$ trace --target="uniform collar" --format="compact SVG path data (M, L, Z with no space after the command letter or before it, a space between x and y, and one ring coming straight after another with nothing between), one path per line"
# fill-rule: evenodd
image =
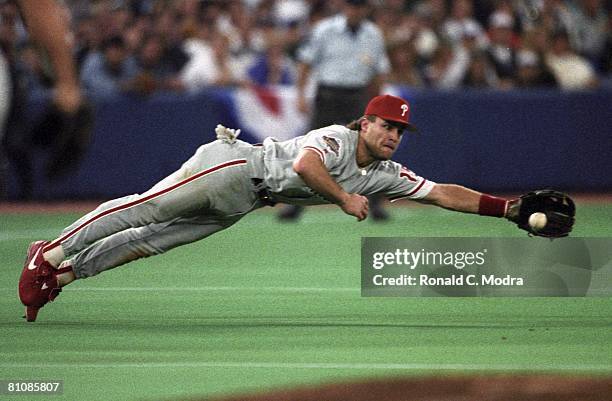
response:
M339 16L339 20L338 25L341 29L344 32L351 33L349 34L357 35L363 26L364 22L365 21L361 21L355 30L350 29L348 25L346 16L344 14L340 14Z

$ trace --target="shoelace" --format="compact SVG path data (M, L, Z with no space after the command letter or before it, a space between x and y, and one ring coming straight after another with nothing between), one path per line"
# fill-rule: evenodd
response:
M37 282L40 279L45 279L52 275L53 273L53 268L44 264L43 264L39 267L38 267L35 273Z

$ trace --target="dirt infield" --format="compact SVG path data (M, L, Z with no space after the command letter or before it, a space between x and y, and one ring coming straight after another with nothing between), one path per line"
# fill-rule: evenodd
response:
M596 378L537 375L499 375L493 376L431 377L421 378L398 378L387 380L382 379L360 382L329 384L317 387L305 387L251 395L246 394L224 398L207 399L207 401L486 401L612 401L612 378Z

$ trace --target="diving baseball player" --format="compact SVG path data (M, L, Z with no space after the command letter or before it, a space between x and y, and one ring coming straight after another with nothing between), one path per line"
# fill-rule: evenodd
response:
M333 125L315 130L291 140L280 142L268 137L260 147L235 139L240 132L219 125L216 130L218 140L202 146L175 172L142 194L132 195L106 202L68 227L54 241L38 241L30 244L19 284L20 299L26 307L26 320L34 321L40 308L58 296L64 286L77 279L87 278L134 260L162 253L178 246L196 241L229 227L253 210L279 202L302 205L336 204L347 214L362 220L368 216L368 194L383 194L392 200L407 198L457 211L507 218L519 223L520 206L524 201L520 199L510 201L477 192L458 185L435 183L390 160L399 145L404 130L411 129L409 103L400 98L384 94L368 102L364 115L347 126ZM564 231L558 229L552 234L567 235L573 223L573 208L564 221Z

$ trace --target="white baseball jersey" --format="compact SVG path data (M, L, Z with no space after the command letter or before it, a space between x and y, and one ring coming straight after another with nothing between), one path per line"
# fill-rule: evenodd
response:
M418 199L425 197L436 184L421 177L394 161L377 161L363 168L357 166L356 153L359 133L341 125L332 125L311 131L307 134L290 140L279 142L269 137L263 142L264 150L265 183L272 193L274 199L280 202L304 205L312 205L330 203L307 186L293 169L292 164L302 149L310 149L319 155L333 179L348 193L356 193L366 196L374 194L385 194L391 201L403 198Z

